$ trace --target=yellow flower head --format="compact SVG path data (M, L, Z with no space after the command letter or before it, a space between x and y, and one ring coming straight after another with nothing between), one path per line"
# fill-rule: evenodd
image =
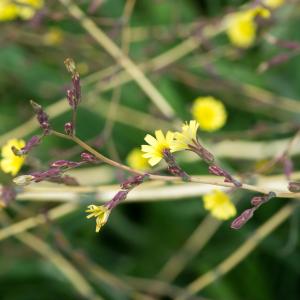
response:
M63 39L63 33L59 28L53 27L54 28L50 28L48 32L44 34L42 38L45 45L52 46L59 45L62 43Z
M103 205L101 206L93 205L89 205L87 210L85 211L90 214L87 217L88 219L94 217L96 218L96 232L99 232L102 227L106 224L111 211L110 209Z
M16 156L11 149L13 146L19 149L23 148L25 145L25 141L23 140L11 139L3 146L1 151L2 157L0 164L1 169L6 173L10 173L14 176L18 173L24 163L25 159L25 157Z
M228 15L225 20L227 30L226 32L231 43L238 47L243 48L247 48L253 44L255 40L256 35L257 27L255 20L255 16L260 16L264 18L270 18L270 11L262 7L258 6L257 7L249 9L245 11L233 13Z
M214 217L220 220L226 220L236 215L236 209L234 205L227 194L220 190L214 190L214 191L210 193L203 196L204 206L206 210L209 210Z
M127 163L131 168L139 170L145 170L149 169L149 164L147 159L143 157L143 153L140 148L133 148L129 153L126 159Z
M263 4L273 9L275 9L279 7L284 4L285 1L283 0L263 0Z
M44 4L44 1L42 0L1 0L0 7L0 21L10 21L15 19L19 17L25 20L31 19L35 14L37 10L41 8Z
M171 149L171 153L172 152L174 152L171 148L171 145L174 137L174 133L169 131L167 133L165 137L163 133L161 130L157 130L156 132L155 130L155 137L151 136L148 133L144 139L149 145L142 145L141 147L141 151L144 152L143 157L148 159L149 165L153 166L160 162L163 157L163 150L166 149Z
M194 117L198 122L199 126L202 130L211 132L219 129L224 126L227 118L227 114L224 106L222 102L210 96L205 97L198 97L195 101L192 108L192 113Z
M171 144L171 148L173 152L178 151L189 149L189 145L195 144L197 141L197 131L199 127L199 123L195 120L192 120L188 123L183 124L181 132L175 132L174 137L174 139Z

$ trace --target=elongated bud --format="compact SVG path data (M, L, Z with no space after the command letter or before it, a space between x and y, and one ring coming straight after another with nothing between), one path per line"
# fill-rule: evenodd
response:
M66 58L64 62L65 65L67 70L69 70L67 71L73 74L76 72L76 66L74 60L70 58Z
M146 181L147 180L149 179L149 175L147 174L143 175L138 175L128 179L129 180L124 181L121 185L121 189L124 190L130 190Z
M54 162L49 166L53 167L62 168L64 167L68 168L72 168L80 166L81 164L80 162L76 162L64 160L59 160Z
M26 144L23 148L19 149L13 146L12 149L12 150L16 156L21 156L26 154L30 151L36 146L40 143L41 139L41 138L37 136L33 136Z
M46 114L41 106L32 100L30 102L36 114L36 116L41 128L43 129L45 135L49 134L50 130L51 127L50 127L48 115Z
M245 225L253 216L254 213L256 209L256 207L251 208L246 210L231 223L231 228L234 229L239 229Z
M300 182L289 182L288 186L288 190L291 192L295 193L300 192Z
M214 164L211 164L208 169L210 173L215 174L213 175L221 176L225 178L224 182L229 182L233 183L236 187L241 187L242 185L239 181L235 179L226 171L220 167Z
M81 160L85 162L91 162L93 163L98 161L96 157L95 156L91 154L86 152L82 152L81 155Z

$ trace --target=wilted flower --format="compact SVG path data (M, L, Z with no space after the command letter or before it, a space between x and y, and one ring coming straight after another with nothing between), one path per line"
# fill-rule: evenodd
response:
M214 217L220 220L226 220L236 215L236 209L234 205L231 201L229 196L227 194L220 190L215 190L210 193L203 196L204 206L206 210L209 210Z
M222 102L210 96L205 97L198 97L195 101L192 108L192 114L199 124L199 125L202 130L211 132L219 129L224 126L227 118L227 114L224 106Z
M161 130L157 130L156 132L155 130L155 137L152 136L148 134L146 135L145 140L149 145L142 145L141 148L142 152L146 152L143 155L144 158L147 158L150 165L153 166L160 162L164 155L163 153L164 149L170 149L174 137L174 133L169 131L167 133L165 137L163 133Z
M90 214L86 217L89 219L93 217L97 218L96 219L96 232L99 232L100 230L106 223L110 214L111 210L109 209L104 205L99 206L95 205L89 205L87 210L85 211Z
M3 146L1 151L2 157L0 164L1 169L6 173L10 173L14 176L18 173L25 161L25 157L23 156L16 156L12 150L13 147L20 149L24 147L25 147L25 141L23 140L11 139Z

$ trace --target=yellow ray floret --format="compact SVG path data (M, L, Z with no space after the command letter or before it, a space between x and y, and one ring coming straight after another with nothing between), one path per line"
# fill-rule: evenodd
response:
M199 126L202 130L211 132L219 129L224 126L226 122L227 116L226 110L222 102L210 96L205 97L198 97L195 101L192 108L192 113L194 117L198 122Z
M149 169L150 166L147 159L143 157L143 153L140 148L135 148L131 150L127 156L126 161L128 165L129 166L134 169L141 170L145 170Z
M0 166L3 172L7 173L11 173L14 176L18 173L25 161L25 157L16 156L11 149L13 146L19 149L23 148L25 145L25 141L21 140L13 139L11 139L2 147L1 152L2 158L0 162Z
M175 132L174 137L174 139L171 144L171 148L172 152L185 150L189 149L189 145L195 144L197 140L197 131L199 127L199 123L195 120L191 120L188 124L187 121L182 127L182 131L180 132Z
M144 152L143 157L148 159L149 165L153 166L160 162L163 157L163 150L166 149L170 149L171 147L172 142L174 138L174 133L170 131L168 131L165 137L163 133L161 130L157 130L156 132L155 130L155 137L151 136L148 133L144 139L148 144L149 145L142 145L141 148L142 152Z
M96 232L99 232L102 227L106 224L111 210L107 208L107 207L103 205L99 206L95 205L89 205L87 210L85 211L90 214L87 217L88 219L94 217L96 218Z
M209 210L214 217L220 220L226 220L236 215L236 209L234 205L227 194L220 190L215 190L210 193L203 196L204 206L206 210Z

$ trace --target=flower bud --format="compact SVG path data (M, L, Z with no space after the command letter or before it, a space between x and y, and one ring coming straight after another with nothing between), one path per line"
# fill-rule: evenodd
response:
M256 207L252 207L254 208L247 209L231 223L231 228L234 229L239 229L247 223L253 216L254 212L256 209Z
M66 124L65 122L64 129L65 133L68 135L72 135L74 130L72 122L67 122Z
M35 178L34 176L30 175L22 175L20 176L19 176L13 179L13 181L16 185L21 186L25 186L30 184Z
M289 182L288 186L288 190L291 192L295 193L300 192L300 182Z

